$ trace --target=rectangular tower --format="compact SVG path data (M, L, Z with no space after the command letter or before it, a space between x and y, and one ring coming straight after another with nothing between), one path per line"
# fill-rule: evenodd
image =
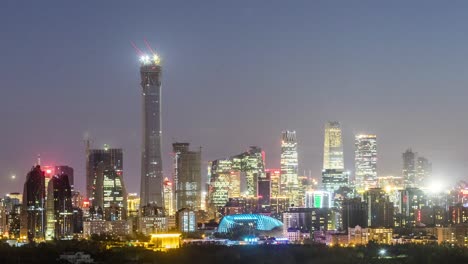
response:
M289 198L290 203L294 204L295 206L299 206L303 198L299 196L298 168L298 159L297 146L296 131L282 131L281 154L281 195Z
M341 127L339 122L329 122L325 124L324 147L324 156L323 160L322 181L322 187L327 191L332 193L336 191L341 187L348 186L348 178L349 174L344 171L343 146L342 134Z
M189 147L189 143L173 143L173 178L175 186L176 211L184 208L188 208L194 210L198 210L200 206L201 190L201 148L197 151L190 151Z
M142 117L143 129L142 153L141 160L141 187L140 185L141 206L145 206L150 204L154 205L163 206L163 182L161 144L161 136L162 132L161 123L161 74L162 70L158 55L153 54L152 57L145 55L140 58L141 65L140 70L143 107L143 119Z
M355 182L357 191L362 191L366 189L371 188L377 187L377 148L376 135L365 134L355 135Z
M87 196L90 201L94 206L93 201L97 192L96 189L97 180L103 177L101 174L106 170L114 170L118 173L120 177L123 177L123 154L122 149L116 149L110 148L105 144L103 149L88 149L87 152L87 165L86 163L87 173L86 180Z

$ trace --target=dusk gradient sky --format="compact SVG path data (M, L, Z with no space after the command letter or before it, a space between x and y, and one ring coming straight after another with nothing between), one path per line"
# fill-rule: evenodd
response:
M311 170L314 177L321 175L324 123L329 120L340 121L343 126L346 168L354 170L354 133L377 133L378 141L378 175L401 175L401 153L410 147L433 161L434 177L447 183L467 177L468 141L468 30L467 1L249 1L2 1L0 9L0 121L0 194L22 190L25 176L40 152L43 164L65 164L74 167L78 190L84 190L85 172L84 133L89 132L97 148L105 143L124 149L124 180L129 192L139 192L141 136L141 94L138 56L129 43L133 41L143 49L145 36L163 58L163 159L165 177L171 174L171 145L174 140L190 142L194 147L203 146L203 162L241 153L251 145L258 145L266 151L268 168L279 167L281 130L296 130L299 143L300 171ZM18 175L14 181L9 178L12 174Z

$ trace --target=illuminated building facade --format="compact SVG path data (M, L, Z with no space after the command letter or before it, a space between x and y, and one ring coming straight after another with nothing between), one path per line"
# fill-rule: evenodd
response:
M231 195L230 194L232 186L231 183L231 172L232 160L216 160L211 162L211 173L210 180L208 197L209 201L209 206L216 211L225 205Z
M235 215L231 215L223 217L218 227L218 233L226 233L230 232L234 228L238 226L250 226L253 230L264 231L270 231L276 228L279 228L283 226L282 222L274 218L268 216L257 214L239 214Z
M249 197L258 197L258 180L266 180L264 161L264 152L258 147L252 146L247 152L234 156L229 159L219 160L212 161L210 171L209 198L210 206L217 211L218 211L225 205L229 198L244 196ZM245 192L242 192L241 187L241 180L245 180Z
M270 189L271 191L270 196L272 197L276 197L280 196L280 184L281 170L279 169L266 169L266 176L269 180L270 178Z
M122 220L126 219L127 197L122 175L122 170L117 170L109 167L105 168L102 164L98 166L94 189L93 190L93 196L92 205L97 208L103 208L104 219L110 221Z
M327 208L332 207L332 196L330 192L324 191L307 191L305 195L305 207L308 208Z
M201 197L201 148L197 151L189 151L189 143L173 143L173 178L175 186L175 192L176 210L179 210L183 208L189 208L195 210L200 209Z
M324 150L323 169L326 170L330 169L333 170L344 170L343 146L341 126L339 122L328 122L325 126Z
M45 238L46 223L45 206L45 175L38 164L27 174L26 181L24 185L23 198L23 206L21 210L21 236L27 236L29 240L36 239L40 240Z
M164 205L163 198L163 179L161 149L161 138L162 134L161 121L161 77L162 69L160 63L160 59L157 54L152 54L152 57L145 55L140 58L141 65L140 70L142 94L143 106L143 137L141 163L141 185L140 190L141 202L141 206L145 206L149 204L155 204L159 206Z
M183 233L189 233L196 232L197 230L197 215L195 211L187 208L183 208L183 209L178 210L176 214L176 224L178 228L179 231Z
M51 178L48 184L47 191L48 192L46 204L46 216L47 221L46 240L59 239L70 239L73 235L73 212L71 190L71 186L69 182L67 174L57 174Z
M103 149L90 149L88 142L86 153L87 154L86 165L87 172L86 173L86 186L87 190L86 195L92 205L93 203L97 178L102 176L102 172L105 170L114 170L121 173L123 172L123 154L122 149L118 149L110 148L105 144Z
M303 208L291 207L287 211L283 213L283 224L284 222L283 231L284 235L287 235L288 232L295 231L306 232L319 231L336 230L335 212L329 208Z
M296 206L300 206L302 199L299 194L298 169L298 159L297 144L296 131L282 131L281 154L281 183L280 188L282 196L287 196L292 204Z
M165 214L169 216L172 215L174 215L174 201L173 196L174 198L173 186L172 181L171 183L167 177L164 179L163 186L164 202L164 206Z
M137 217L138 215L139 210L140 206L140 197L136 194L138 193L129 193L127 196L127 215L130 217Z
M365 134L355 135L355 181L356 187L358 191L362 191L368 188L372 188L377 187L377 139L376 135Z

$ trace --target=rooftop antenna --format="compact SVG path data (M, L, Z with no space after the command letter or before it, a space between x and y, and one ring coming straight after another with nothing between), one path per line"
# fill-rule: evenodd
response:
M41 165L40 153L39 155L38 153L37 158L36 165L39 166Z

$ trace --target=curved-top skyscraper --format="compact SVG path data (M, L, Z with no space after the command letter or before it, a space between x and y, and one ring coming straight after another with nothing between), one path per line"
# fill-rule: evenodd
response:
M145 55L140 58L141 65L140 69L142 93L143 105L143 133L141 171L141 185L140 193L141 199L140 203L142 207L150 204L160 206L164 206L163 197L163 180L161 150L161 69L159 56L153 53L152 57Z

